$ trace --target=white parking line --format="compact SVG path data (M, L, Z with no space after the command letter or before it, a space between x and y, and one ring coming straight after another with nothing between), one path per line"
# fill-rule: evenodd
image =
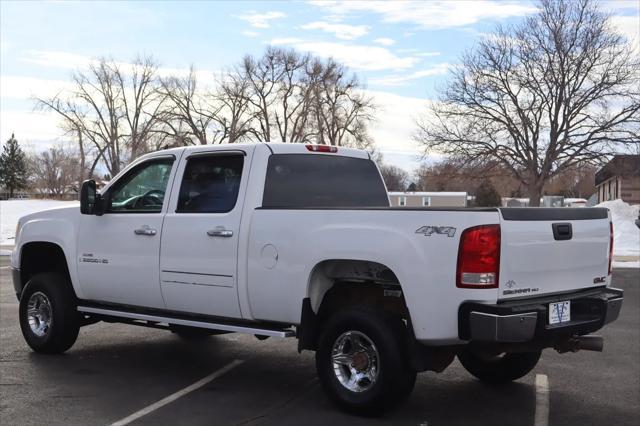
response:
M204 386L215 379L223 375L232 369L244 362L243 360L234 360L231 363L187 387L168 396L138 411L123 419L114 422L111 426L124 426L176 400L181 397L186 395Z
M12 266L3 266L5 267L0 267L0 269L8 269Z
M536 395L536 402L534 422L534 426L547 426L549 417L549 383L547 375L541 374L537 374L535 379Z

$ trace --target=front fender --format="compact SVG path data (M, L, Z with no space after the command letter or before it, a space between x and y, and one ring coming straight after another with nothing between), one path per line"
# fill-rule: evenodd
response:
M73 222L67 218L57 218L38 218L28 219L22 224L18 238L13 252L12 253L11 264L13 268L20 268L22 249L26 244L34 242L44 242L56 244L61 248L65 256L69 273L74 291L79 298L83 297L82 289L78 281L77 270L75 261L77 234L77 228Z

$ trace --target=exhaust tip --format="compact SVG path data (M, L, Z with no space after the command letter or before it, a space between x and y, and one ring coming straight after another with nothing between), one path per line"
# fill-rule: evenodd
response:
M602 352L604 344L602 336L594 335L588 335L584 336L579 336L578 341L579 350L587 350L591 351Z
M601 352L603 351L604 343L602 336L596 335L585 335L583 336L576 336L561 342L557 343L554 347L559 353L576 352L583 350Z

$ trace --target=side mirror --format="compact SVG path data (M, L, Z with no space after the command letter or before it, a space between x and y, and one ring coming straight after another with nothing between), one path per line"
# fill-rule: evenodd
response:
M82 214L93 215L102 215L102 204L100 195L97 191L96 183L92 180L85 180L82 185L80 193L80 209Z

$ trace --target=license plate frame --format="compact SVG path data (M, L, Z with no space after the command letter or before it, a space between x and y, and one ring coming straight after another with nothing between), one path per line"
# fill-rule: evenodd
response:
M548 320L550 325L555 325L565 323L571 321L571 301L561 301L557 302L549 303L548 308L549 316Z

